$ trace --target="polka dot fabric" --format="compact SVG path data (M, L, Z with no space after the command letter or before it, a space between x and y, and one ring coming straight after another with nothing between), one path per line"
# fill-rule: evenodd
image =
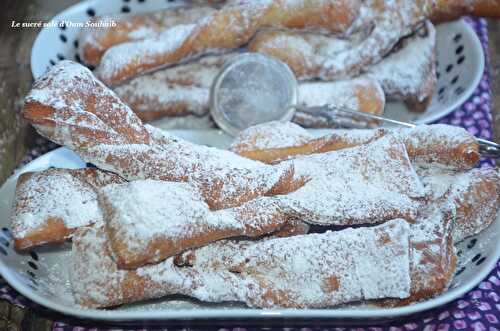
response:
M253 321L227 322L225 327L213 327L208 323L204 326L190 326L189 330L251 331L258 330L283 331L397 331L418 330L431 331L466 330L489 331L500 331L500 260L496 268L473 290L461 298L437 309L383 325L355 327L329 327L321 326L299 327L249 327ZM491 97L489 72L487 65L481 82L472 96L456 111L438 122L465 127L470 133L486 139L492 139ZM87 326L92 321L80 321L64 319L64 322L54 322L53 331L82 331L133 330L186 330L186 328L166 325L142 326L147 324L146 320L140 328L119 326L115 327L95 325L91 327ZM38 311L55 320L62 319L61 315L56 315L22 297L0 278L0 298L8 300L14 304ZM487 55L488 45L486 20L467 19L468 23L472 25L478 34ZM37 142L37 146L27 155L24 161L28 162L57 146L40 138ZM492 160L483 160L483 165L493 165ZM337 325L342 324L341 320L336 322ZM314 325L314 320L309 323ZM288 324L294 324L291 320Z

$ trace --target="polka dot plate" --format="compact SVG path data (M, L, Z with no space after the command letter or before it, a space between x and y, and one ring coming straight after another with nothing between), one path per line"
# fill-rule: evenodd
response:
M345 321L373 323L377 320L395 318L434 308L449 302L468 292L488 275L500 257L500 217L485 231L458 244L459 265L450 288L442 294L432 299L408 306L387 309L371 305L341 307L326 309L292 309L270 310L252 309L236 304L207 304L179 297L169 297L157 300L121 306L111 310L82 309L74 303L69 280L69 267L71 263L71 249L70 245L37 248L23 254L17 253L12 247L9 217L17 179L20 173L28 171L39 171L49 167L68 168L79 168L87 166L77 155L65 148L60 148L43 155L27 165L10 178L0 189L0 266L0 274L9 284L24 296L44 306L62 313L79 317L103 320L124 321L139 320L196 319L219 318L223 319L242 318L256 318L341 319ZM173 131L174 134L196 143L202 143L221 148L227 147L230 138L213 131ZM324 134L324 129L313 134Z
M437 26L437 75L438 79L431 106L423 113L416 113L408 111L402 103L388 103L386 109L386 115L391 118L418 123L431 123L455 110L471 95L478 84L484 69L484 56L480 41L471 27L465 22L461 20L454 22L448 23ZM65 10L53 18L50 25L42 29L35 41L32 48L31 59L31 67L33 75L36 79L51 66L61 60L66 59L80 61L78 54L78 33L82 24L86 24L92 17L105 14L116 13L135 13L156 10L186 4L181 0L110 0L104 1L93 0L82 2Z

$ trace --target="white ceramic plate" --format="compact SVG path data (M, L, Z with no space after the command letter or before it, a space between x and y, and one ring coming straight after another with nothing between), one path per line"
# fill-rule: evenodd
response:
M388 103L385 116L400 120L418 123L431 123L455 110L471 95L480 81L484 68L484 56L481 44L476 34L470 26L463 21L457 21L437 26L437 65L438 81L431 106L425 113L413 113L408 111L402 103ZM79 28L77 26L61 28L56 26L43 28L36 39L31 51L31 67L33 75L37 79L45 70L60 60L67 59L79 61L77 54ZM112 13L151 11L184 4L184 0L162 1L158 0L154 1L92 0L84 1L65 10L53 18L53 22L57 23L67 21L75 23L84 23L93 16Z
M273 310L251 309L242 305L226 304L206 304L182 298L170 298L122 306L113 310L105 310L83 309L74 304L69 284L68 269L70 262L70 246L47 248L38 248L26 254L19 254L12 249L9 216L17 179L20 173L45 169L49 167L68 168L78 168L85 167L85 163L74 153L64 148L60 148L44 155L33 161L7 180L0 190L0 272L7 282L23 295L44 306L62 313L84 318L115 321L185 319L199 319L218 318L222 319L243 318L292 318L348 319L357 323L398 317L437 307L458 298L470 290L488 275L500 257L500 246L498 240L500 233L500 218L486 231L459 244L457 248L459 255L459 265L457 273L449 290L434 299L404 307L386 309L374 306L349 306L332 309L293 309ZM225 148L232 139L226 135L211 129L207 131L175 131L174 134L196 143L204 142L216 147ZM318 136L324 134L328 130L313 130L313 134Z

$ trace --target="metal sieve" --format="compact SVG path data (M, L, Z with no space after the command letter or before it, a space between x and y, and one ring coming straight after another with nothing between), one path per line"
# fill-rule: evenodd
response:
M210 105L211 115L220 128L232 135L236 135L240 131L257 124L272 121L290 121L294 113L294 106L297 102L297 82L293 73L286 64L276 59L256 53L244 53L229 60L223 67L213 82L210 95Z

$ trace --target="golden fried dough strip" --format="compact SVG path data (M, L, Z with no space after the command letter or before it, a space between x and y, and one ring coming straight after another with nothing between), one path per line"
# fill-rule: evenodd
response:
M319 138L315 138L299 126L292 123L270 122L251 127L241 132L234 140L230 148L232 151L248 158L258 160L269 164L278 162L296 156L313 154L339 150L369 143L385 135L387 131L382 129L368 130L335 130L334 133Z
M423 26L414 32L414 34L400 41L387 57L378 63L368 68L365 68L365 75L379 82L382 86L387 98L391 100L403 101L410 111L421 112L425 111L431 103L437 80L436 75L436 32L434 27L428 20Z
M412 243L411 256L412 262L411 273L412 285L411 296L407 299L391 302L397 305L405 305L433 297L441 293L447 289L455 272L457 260L453 245L467 237L478 233L483 230L495 220L498 215L500 204L500 177L497 169L473 169L466 172L459 173L433 168L426 168L419 171L425 183L431 192L431 200L424 203L422 207L423 212L415 224L411 224L410 239Z
M432 164L437 164L451 169L460 170L465 170L470 169L477 165L480 158L479 145L476 139L463 128L449 125L438 124L432 125L420 125L414 128L408 129L398 129L391 132L401 138L405 143L408 153L413 161L417 163Z
M283 238L266 239L254 242L246 241L239 242L223 241L200 248L177 259L177 266L172 258L158 264L142 267L136 270L119 270L109 254L104 230L98 227L79 230L74 239L71 273L72 286L77 303L87 307L107 307L146 299L157 298L172 294L181 294L209 302L240 301L254 307L276 308L281 307L311 308L327 307L349 302L388 297L405 298L410 291L408 224L402 220L395 220L379 226Z
M490 168L478 168L463 172L456 173L433 167L426 167L428 168L418 169L418 173L431 195L432 203L439 209L448 211L453 217L453 237L455 244L470 236L474 235L482 231L490 225L497 217L500 210L500 174L498 169Z
M421 6L428 13L428 17L434 21L432 22L440 22L449 20L453 20L461 16L468 15L496 18L500 17L500 2L497 0L425 0L421 1L417 0L416 2L421 4ZM197 3L201 5L206 4L218 4L226 2L225 0L192 0L192 2Z
M70 237L76 228L103 222L103 216L98 205L96 189L109 184L124 182L122 178L114 174L92 168L71 170L72 169L57 169L51 168L43 171L23 173L18 179L12 212L10 217L15 249L22 250L45 244L61 242Z
M500 208L500 175L498 169L475 169L467 173L458 176L457 181L452 185L448 194L448 198L456 204L453 236L455 242L459 242L470 236L477 234L486 228L496 220L498 216Z
M270 166L241 157L230 152L192 144L172 136L165 132L143 124L137 116L110 90L94 77L90 71L81 65L68 61L61 61L33 84L33 89L26 98L23 115L44 136L75 151L85 160L94 164L98 167L116 173L129 180L146 179L192 182L199 188L207 203L213 209L221 209L239 205L255 198L272 192L276 194L285 193L296 185L293 168L281 166Z
M99 201L103 208L106 221L106 228L114 258L119 268L134 269L143 265L162 261L188 249L197 248L218 240L234 237L257 237L275 232L287 227L281 236L303 231L306 227L299 227L297 223L290 222L291 218L279 206L273 197L258 198L233 209L210 211L196 187L187 183L144 180L104 187L99 192Z
M125 268L135 268L142 265L161 261L186 249L200 246L216 240L239 236L256 237L275 232L287 225L291 219L299 219L307 222L331 225L356 225L382 222L399 217L411 220L415 218L417 206L412 199L424 196L423 188L410 165L403 145L392 138L385 138L371 144L344 151L326 153L293 160L298 176L307 178L307 182L295 192L286 195L259 198L235 208L211 212L195 187L186 183L178 183L155 181L137 181L120 185L107 186L99 191L99 200L104 208L107 228L113 252L119 266ZM362 162L364 167L357 167Z
M79 53L81 58L86 65L96 66L98 65L104 52L112 46L131 41L141 40L158 36L163 30L177 25L184 24L193 23L199 19L211 14L216 9L206 6L194 6L190 7L181 7L158 11L139 14L132 14L106 15L93 18L90 23L90 27L82 28L78 37L80 42ZM93 27L100 22L111 22L112 20L116 24L111 27Z
M230 53L225 55L204 57L196 61L161 70L154 73L138 77L114 89L120 98L131 107L141 120L146 121L156 120L166 116L182 116L193 114L200 116L205 115L209 110L209 98L211 85L223 64L236 53ZM382 115L385 105L385 95L380 85L376 80L369 78L359 78L350 80L334 82L300 83L298 93L299 105L306 107L320 106L328 104L341 108L346 107L350 109L377 115ZM318 127L326 125L323 118L297 111L294 121L308 127ZM363 120L353 120L354 124L363 125ZM339 121L338 125L343 124Z
M435 71L435 48L436 36L434 26L429 22L427 22L411 36L400 41L385 58L376 57L369 64L361 66L359 70L347 71L344 76L353 77L363 72L363 77L367 77L381 84L387 98L391 100L403 100L412 111L424 111L430 103L436 82ZM349 54L358 46L355 42L317 34L292 31L263 31L258 34L249 47L253 51L267 54L277 58L288 64L298 78L303 80L316 77L325 80L330 80L336 77L324 73L335 59L356 59ZM360 107L350 107L346 104L349 109L357 109Z
M386 129L362 130L332 130L331 134L318 138L302 139L294 142L294 137L300 136L300 132L289 128L290 124L284 124L277 122L273 122L250 128L242 132L233 142L231 150L243 156L268 163L272 163L298 155L305 155L343 149L368 143L387 134L395 135L404 142L409 156L416 163L435 163L458 170L470 169L476 165L480 157L478 144L474 137L468 133L465 129L453 126L437 124L433 125L423 125L410 129L398 129L390 130ZM271 140L277 135L270 132L274 130L289 138L277 140L278 145ZM287 129L281 129L284 125Z
M409 0L386 1L370 0L364 2L361 8L360 14L349 31L349 40L335 40L328 36L319 36L312 34L298 34L294 32L261 32L254 38L249 46L250 50L265 53L281 59L289 65L299 78L305 79L312 78L321 78L325 80L342 77L355 75L368 66L376 63L395 46L398 41L412 32L423 22L427 19L439 22L445 20L455 19L463 15L474 15L494 17L500 17L500 2L496 0Z
M419 174L430 193L430 200L423 203L421 216L417 220L415 224L411 224L411 262L412 295L406 300L390 301L389 305L405 305L433 297L441 293L447 289L455 272L457 260L453 245L467 237L478 233L483 230L497 218L500 206L499 196L500 188L500 177L497 169L473 169L466 172L456 172L430 167L419 169Z
M190 57L203 55L214 50L225 50L237 48L245 44L254 36L258 29L265 27L276 27L302 29L320 29L334 33L343 33L350 27L356 16L360 6L360 0L262 0L230 3L195 24L178 25L163 31L158 37L136 42L131 42L118 45L111 48L106 51L96 72L98 77L106 84L110 86L116 85L136 76L158 68L177 63Z
M391 135L387 135L370 143L347 149L298 157L281 163L283 165L290 163L294 165L295 173L306 179L306 184L293 192L277 197L284 208L291 211L291 215L311 223L323 225L355 225L379 223L396 218L402 218L411 221L416 218L418 209L416 201L425 197L424 188L413 168L403 143Z
M434 297L446 291L451 282L456 269L457 257L454 250L452 234L453 224L452 216L450 214L431 207L423 212L414 224L410 224L410 263L411 293L408 298L400 300L384 300L380 304L384 306L402 306Z
M500 2L497 0L434 0L431 9L432 7L429 17L433 22L440 22L454 20L462 16L471 15L481 17L500 18Z
M226 55L212 56L207 56L195 61L160 70L151 74L141 76L113 89L117 94L137 115L142 120L147 122L169 116L183 116L191 114L199 116L205 115L209 110L209 102L210 88L214 79L225 62L236 54L231 53Z
M363 69L380 61L396 44L403 37L410 34L417 24L425 20L423 9L418 2L408 0L386 1L369 0L364 2L358 21L355 22L360 30L355 38L349 42L332 42L331 36L319 36L315 34L278 31L264 32L259 33L252 41L248 47L250 51L264 53L280 59L289 65L299 79L304 79L318 78L322 80L333 80L341 78L358 76Z
M333 109L347 109L375 115L383 115L385 104L385 96L382 87L375 79L365 77L331 82L317 82L303 83L299 84L298 93L298 104L302 107L315 107L327 105L331 105ZM292 121L302 126L315 128L326 127L330 127L337 125L340 127L368 127L375 122L359 118L350 118L342 115L336 116L332 116L331 120L327 121L322 117L310 113L302 112L299 107Z

